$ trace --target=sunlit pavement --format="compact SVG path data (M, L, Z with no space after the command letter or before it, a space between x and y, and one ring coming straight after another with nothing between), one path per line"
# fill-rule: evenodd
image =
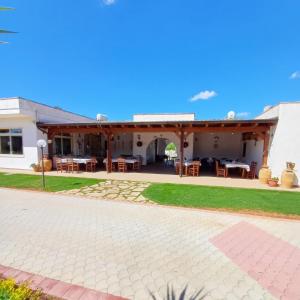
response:
M110 201L104 201L43 193L0 189L0 264L32 273L97 290L102 292L133 299L150 299L149 291L162 295L166 294L167 284L171 285L179 292L188 283L188 292L192 293L203 287L208 299L300 299L300 221L293 221L213 212Z

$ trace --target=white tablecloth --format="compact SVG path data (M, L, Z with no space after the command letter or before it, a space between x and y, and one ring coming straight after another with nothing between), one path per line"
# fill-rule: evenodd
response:
M240 162L234 162L234 161L232 162L224 160L221 160L221 164L225 165L226 168L240 168L245 169L248 173L250 170L250 166L247 164Z
M185 167L191 166L193 163L193 161L185 161L184 164ZM176 160L176 164L179 164L181 162L177 161ZM200 165L201 167L201 162Z
M139 162L137 159L125 159L125 163L129 164L133 164ZM112 158L112 162L115 163L119 162L118 161L118 159L116 158ZM103 162L105 165L107 161L106 157L103 161Z
M93 159L87 158L73 158L73 162L80 164L86 164L92 160ZM68 159L67 158L63 158L62 161L62 163L66 163Z

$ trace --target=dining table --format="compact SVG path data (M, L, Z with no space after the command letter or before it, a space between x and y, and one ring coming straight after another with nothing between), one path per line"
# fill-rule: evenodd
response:
M187 160L183 162L184 172L187 177L188 174L188 167L192 165L193 163L193 161L191 160ZM181 162L177 160L175 163L175 169L177 164L177 167L180 163ZM200 164L201 166L201 163Z
M90 158L74 158L70 157L71 160L72 158L73 162L80 164L86 164L91 161L93 160ZM63 163L67 163L68 159L69 158L62 158L61 161Z
M138 162L140 161L134 158L126 158L125 161L126 164L133 164ZM118 162L118 158L113 158L111 159L112 163L116 163ZM103 162L105 165L107 161L106 157L103 161Z
M239 161L229 160L220 160L220 163L225 166L227 175L226 176L228 175L228 169L234 168L238 168L243 169L243 173L244 175L244 171L250 172L250 168L249 164L244 163Z

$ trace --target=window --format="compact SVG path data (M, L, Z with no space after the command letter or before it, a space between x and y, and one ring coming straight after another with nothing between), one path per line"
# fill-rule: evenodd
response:
M55 154L58 155L68 155L72 153L71 138L71 136L56 136L54 140L55 142Z
M22 129L0 129L0 154L9 154L22 155L23 153L23 146Z

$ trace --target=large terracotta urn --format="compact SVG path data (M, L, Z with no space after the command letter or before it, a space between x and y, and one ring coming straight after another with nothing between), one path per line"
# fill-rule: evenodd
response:
M44 155L43 158L44 167L44 171L46 171L47 172L52 170L52 160L48 158L48 155ZM40 162L40 166L42 166L42 162Z
M271 171L267 165L263 165L260 170L259 173L259 182L264 184L268 184L268 182L271 177Z
M288 162L286 164L287 167L286 168L282 173L281 178L281 187L287 188L291 188L294 186L295 176L294 170L295 164L296 163Z

